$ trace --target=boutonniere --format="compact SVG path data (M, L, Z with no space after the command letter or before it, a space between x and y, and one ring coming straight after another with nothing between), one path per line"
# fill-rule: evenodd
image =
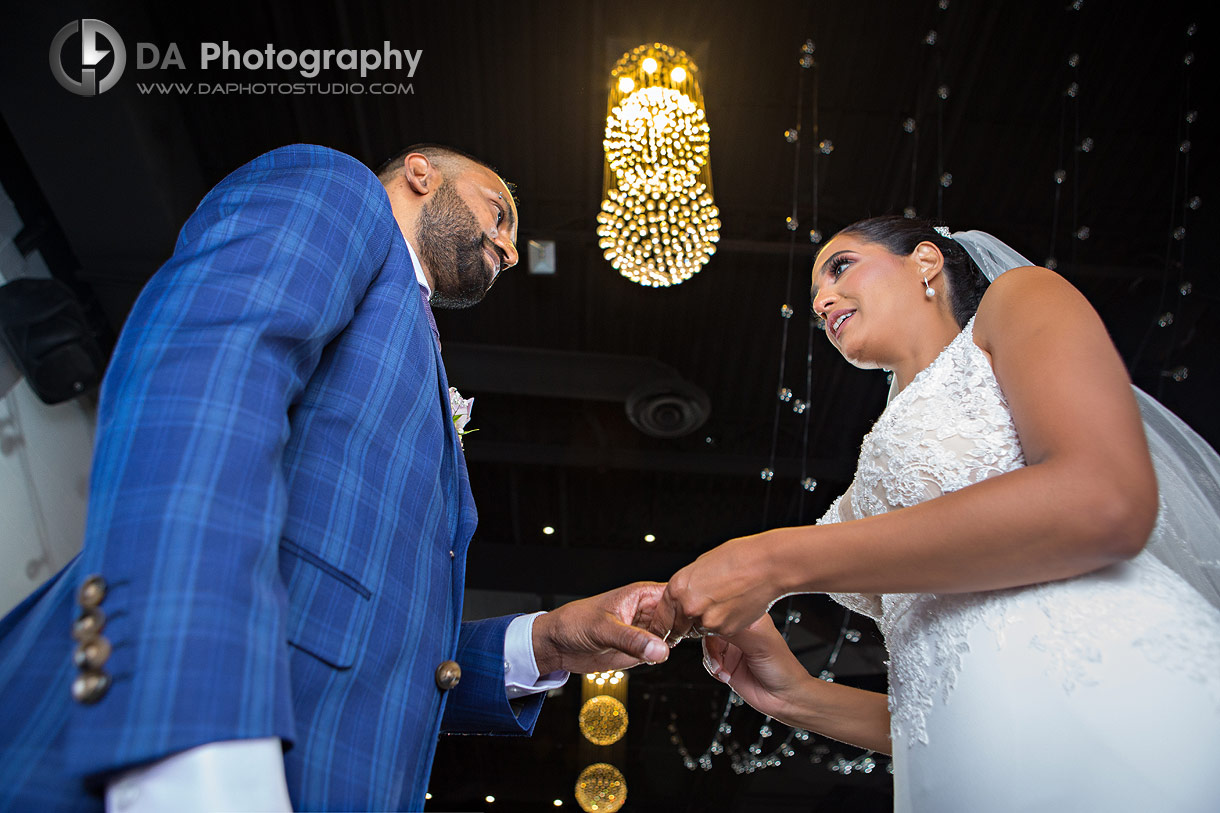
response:
M463 436L480 430L465 428L470 420L474 398L463 398L455 387L450 387L449 391L452 419L459 438L459 444L464 449L462 441Z

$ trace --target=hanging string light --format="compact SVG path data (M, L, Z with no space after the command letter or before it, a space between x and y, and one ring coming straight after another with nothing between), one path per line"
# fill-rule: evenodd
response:
M936 193L936 220L944 220L944 192L952 185L953 175L945 169L944 150L945 111L950 95L950 88L945 82L943 60L940 47L938 47L939 35L933 29L925 37L925 44L933 48L937 86L936 91L937 102L936 107L937 122L936 141L937 180ZM938 10L943 13L947 11L949 5L948 0L938 0Z
M1081 135L1081 102L1084 93L1080 68L1083 61L1078 51L1072 48L1065 59L1067 73L1060 96L1060 115L1057 164L1051 178L1053 193L1052 197L1051 230L1044 266L1052 270L1057 270L1070 280L1076 267L1080 244L1091 237L1091 227L1079 223L1081 166L1082 157L1092 152L1095 146L1094 138ZM1061 268L1057 248L1061 231L1060 222L1065 186L1070 190L1071 214L1070 237L1070 254L1066 267ZM1079 15L1084 5L1083 0L1075 0L1064 9L1068 16L1068 27L1073 31L1073 40L1079 39ZM1066 169L1065 152L1071 150L1071 173Z
M1187 365L1173 362L1181 319L1174 315L1193 292L1193 285L1186 275L1187 223L1192 213L1201 208L1203 199L1192 191L1190 181L1191 129L1198 119L1198 111L1194 108L1191 97L1191 75L1194 62L1193 41L1198 26L1192 22L1185 27L1184 48L1180 61L1182 73L1175 138L1172 146L1174 166L1169 205L1170 209L1161 287L1153 317L1140 342L1130 366L1133 374L1139 370L1140 362L1155 332L1161 329L1169 329L1169 338L1157 380L1156 397L1163 400L1165 387L1168 382L1180 383L1188 379L1190 371Z
M716 729L709 744L698 757L692 755L679 733L677 715L671 712L667 730L683 764L688 770L712 770L714 758L727 754L734 773L742 774L781 765L786 758L795 756L797 747L805 745L815 749L811 761L819 763L831 750L806 731L788 728L766 716L759 725L749 746L743 746L734 733L734 714L744 703L739 696L731 690L717 719ZM820 244L818 199L820 160L834 151L833 141L821 137L818 113L818 90L814 41L807 40L800 48L798 63L800 67L795 123L783 132L784 141L793 146L793 180L790 210L784 221L789 237L786 295L791 302L797 257L795 234L799 226L799 201L803 108L807 74L813 77L813 112L812 117L813 175L812 220L809 238L814 245ZM795 310L785 302L778 310L782 323L777 395L768 464L759 472L765 484L762 527L768 527L780 422L788 408L803 421L798 522L805 522L805 499L817 487L817 481L806 472L812 396L812 360L816 322L811 313L808 319L804 398L797 398L792 388L786 385L786 359L790 326ZM860 632L849 628L851 612L844 613L837 640L821 670L822 678L833 680L833 670L845 641L853 643L860 641ZM867 773L862 758L875 765L871 751L854 760L847 760L837 753L829 768L847 773L857 770ZM781 632L786 641L793 627L801 622L801 613L793 608L789 598ZM784 737L777 736L777 728L787 729Z
M914 218L918 215L915 205L915 195L917 187L918 168L919 138L917 119L912 116L904 117L902 124L903 131L912 137L910 176L910 182L907 205L904 207L903 214L905 218Z
M904 217L917 218L916 195L918 188L918 163L920 152L920 134L925 104L924 77L928 75L927 60L933 60L934 95L936 108L936 180L937 218L943 218L944 191L953 183L953 175L945 170L943 144L945 107L950 95L950 89L944 80L941 52L941 34L934 28L927 31L922 38L922 44L927 49L923 67L919 70L916 85L916 99L913 112L902 119L901 126L904 132L911 137L910 162L910 180L907 203L903 210ZM937 0L937 10L941 13L947 12L950 0Z
M696 66L683 51L660 43L639 46L621 58L612 71L605 132L604 198L597 218L599 245L610 265L630 280L651 287L666 287L683 282L699 271L714 254L721 224L713 197L709 159L709 130Z
M808 456L810 425L812 413L806 408L813 400L813 388L812 379L814 338L820 323L811 310L807 317L807 337L805 379L805 397L798 411L795 406L793 411L803 416L801 465L800 480L802 491L798 492L798 524L806 524L806 497L816 489L817 481L808 474ZM820 164L819 155L829 155L834 150L830 139L821 140L819 110L819 74L815 69L812 73L813 88L812 97L812 125L814 141L820 146L814 157L812 171L811 215L812 227L809 234L810 240L815 246L821 243L819 198L820 186ZM807 41L806 46L812 51L813 41Z
M1068 65L1072 72L1072 80L1065 91L1065 98L1071 105L1073 125L1073 168L1071 180L1072 190L1072 212L1070 269L1074 272L1077 267L1077 260L1080 243L1090 238L1091 230L1087 225L1081 225L1079 221L1080 199L1081 157L1092 152L1095 143L1091 137L1081 135L1080 120L1080 85L1078 81L1080 60L1078 54L1074 53L1068 57ZM1074 2L1070 7L1070 13L1079 15L1084 2Z
M793 167L790 212L784 223L789 233L785 293L790 302L793 294L792 285L796 260L796 230L799 226L799 192L801 152L800 135L803 124L803 106L806 76L814 71L815 44L810 38L801 45L798 61L800 67L797 94L795 124L784 132L784 140L793 146ZM805 401L793 398L793 392L786 384L786 363L791 319L796 311L785 301L779 311L782 322L778 376L777 400L774 411L768 463L761 473L762 479L768 483L772 481L777 452L781 414L784 406L789 406L799 415L806 411ZM762 519L762 529L767 529L772 489L768 487L764 492ZM815 130L814 136L815 142L819 134Z
M1175 301L1174 309L1180 308L1183 299L1191 295L1194 287L1186 278L1187 223L1191 213L1201 208L1202 200L1200 196L1193 194L1190 183L1191 130L1199 115L1191 105L1191 75L1195 57L1192 46L1197 27L1193 22L1187 25L1185 32L1185 49L1181 60L1182 70L1182 83L1175 156L1175 165L1171 211L1162 286L1158 304L1158 326L1171 328L1167 352L1171 355L1175 352L1180 320L1175 320L1173 310L1168 310L1168 302ZM1163 396L1165 383L1170 380L1179 383L1187 379L1190 370L1184 365L1178 365L1162 370L1157 389L1158 398ZM1173 285L1176 295L1169 292L1171 276L1177 277ZM1181 179L1181 198L1178 185L1179 172ZM1176 264L1176 275L1171 273ZM1176 252L1176 262L1171 259Z
M1067 141L1066 131L1069 119L1073 121L1073 131L1076 136L1076 144L1073 148L1074 165L1072 182L1073 218L1074 224L1078 189L1079 145L1079 107L1078 100L1080 87L1079 78L1080 55L1074 51L1067 56L1066 64L1069 70L1068 82L1061 96L1057 163L1052 176L1053 190L1050 238L1044 266L1057 271L1058 263L1056 248L1059 231L1059 222L1064 186L1068 178L1064 157ZM1068 6L1068 14L1073 10Z

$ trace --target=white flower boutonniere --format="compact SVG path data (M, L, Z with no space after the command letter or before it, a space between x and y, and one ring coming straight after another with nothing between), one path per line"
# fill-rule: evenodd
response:
M467 434L478 431L477 429L465 429L470 420L474 398L463 398L455 387L449 387L449 393L453 424L459 436L459 443L463 449L462 438Z

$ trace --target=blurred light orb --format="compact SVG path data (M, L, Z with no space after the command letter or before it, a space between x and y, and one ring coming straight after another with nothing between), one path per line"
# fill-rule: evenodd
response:
M625 734L628 724L628 715L624 704L617 699L606 695L597 695L585 702L579 713L579 727L584 737L595 745L604 746L618 742ZM611 676L610 683L617 684L620 678Z
M622 773L615 767L607 763L595 763L582 770L576 782L575 795L577 802L586 813L615 813L622 808L627 796L627 786Z

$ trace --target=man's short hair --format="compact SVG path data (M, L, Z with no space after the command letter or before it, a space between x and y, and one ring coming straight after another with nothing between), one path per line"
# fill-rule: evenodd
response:
M427 157L429 161L443 170L461 161L467 161L484 167L499 175L498 171L486 162L461 150L445 145L430 143L419 143L407 147L384 161L376 171L376 175L384 183L388 183L402 167L406 156L413 153L419 153Z
M463 161L470 162L488 169L500 177L515 201L517 197L517 186L503 178L495 167L476 157L459 149L445 145L433 143L418 143L405 148L383 162L376 171L377 178L385 185L391 182L402 168L406 156L412 153L420 153L444 172L447 168L452 167Z

